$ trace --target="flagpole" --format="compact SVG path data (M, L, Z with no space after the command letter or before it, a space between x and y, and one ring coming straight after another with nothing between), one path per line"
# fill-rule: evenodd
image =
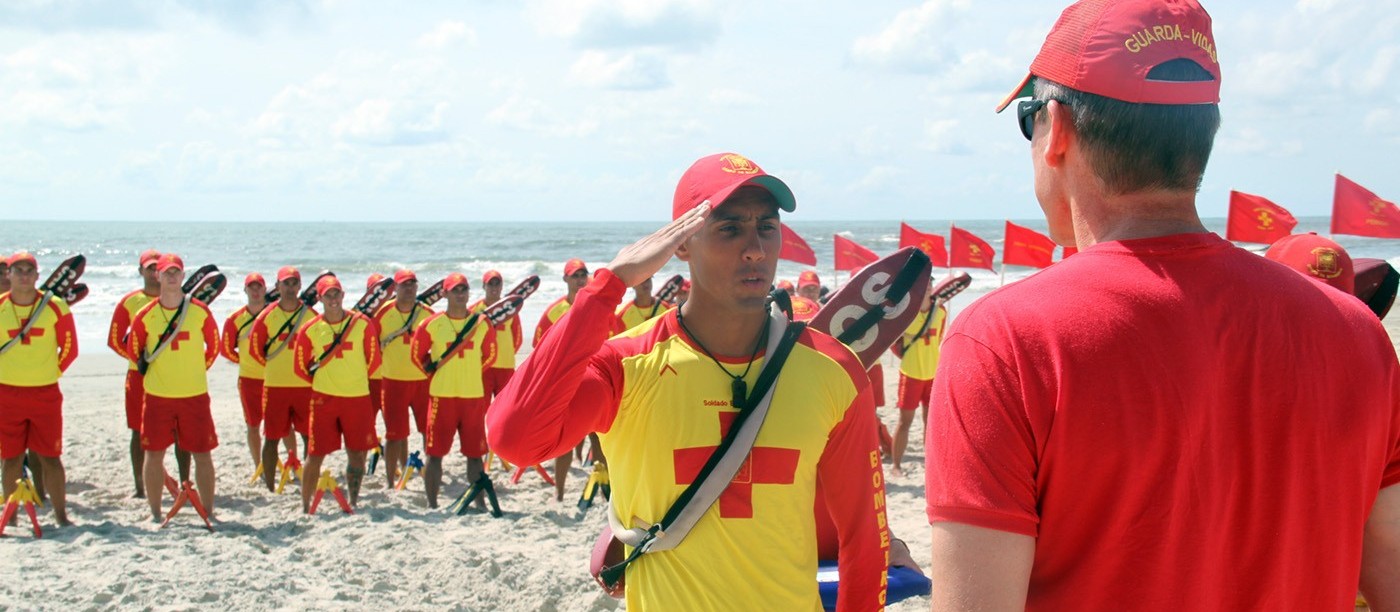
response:
M953 230L956 226L950 220L949 240L947 244L947 248L949 255L946 264L948 275L951 276L953 266L951 265L953 246L952 248Z
M1005 271L1006 265L1003 259L1001 263L1000 272L1000 281L999 286L1004 286L1005 282Z

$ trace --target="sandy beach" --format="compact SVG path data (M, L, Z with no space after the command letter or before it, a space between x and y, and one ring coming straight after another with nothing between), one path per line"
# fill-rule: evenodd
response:
M236 367L220 359L208 374L220 446L213 452L218 474L218 530L209 534L191 509L185 509L165 530L150 522L145 500L133 498L122 403L124 363L102 346L88 346L60 383L65 396L65 446L69 511L76 527L55 528L47 507L41 517L45 537L35 541L23 521L0 540L0 566L14 568L21 579L0 582L0 607L61 609L134 608L332 609L365 608L484 610L616 610L626 606L602 594L586 571L588 555L605 518L599 505L581 515L575 504L588 473L575 465L564 503L554 502L553 489L533 474L512 486L506 472L493 471L505 517L497 520L476 512L460 517L426 507L421 478L415 478L404 492L388 490L381 478L367 478L356 515L342 515L329 498L314 517L303 516L293 487L279 497L247 482L252 473L236 389ZM928 556L928 529L923 510L922 430L916 423L904 477L888 479L889 515L896 534L907 541L921 564ZM465 460L454 451L444 465L444 506L464 490ZM886 355L886 397L893 402L897 380L895 361ZM927 598L915 598L891 607L892 611L927 609ZM329 457L326 466L336 474L344 469L344 453ZM881 419L893 429L898 416L892 405L880 410ZM419 451L421 444L415 433L409 445ZM174 474L174 459L167 455L167 470Z

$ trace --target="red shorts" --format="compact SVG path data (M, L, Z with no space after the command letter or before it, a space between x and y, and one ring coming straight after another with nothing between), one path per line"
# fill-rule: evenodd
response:
M264 381L260 379L242 377L238 378L238 389L246 424L251 428L255 428L261 424L263 417L263 393Z
M877 408L883 406L886 402L884 385L883 368L881 364L877 361L867 372L872 391L873 403Z
M910 378L901 373L899 381L899 394L897 406L902 410L915 410L921 406L928 407L931 399L932 380L920 380Z
M273 387L265 386L262 395L263 400L262 407L264 435L266 439L280 440L291 433L293 428L303 435L308 435L309 408L312 392L311 387Z
M415 427L421 434L428 431L429 383L427 379L420 381L403 381L385 378L381 381L382 404L386 432L385 437L387 441L404 440L409 437L408 412L412 406Z
M128 370L125 381L125 407L127 428L133 431L139 432L141 428L143 403L144 403L144 376L135 370Z
M369 396L343 397L313 393L310 405L309 432L307 444L307 454L313 456L323 456L342 448L342 435L345 448L350 451L367 451L378 446L374 420L375 414Z
M425 453L432 457L442 457L448 454L455 433L460 439L460 448L463 455L470 457L483 457L487 452L487 445L485 435L485 415L489 401L484 398L440 398L434 397L430 399L429 422Z
M483 373L483 387L485 399L492 399L502 391L512 376L515 370L512 368L487 368Z
M210 396L206 394L184 398L165 398L149 394L145 396L142 418L141 438L142 448L149 451L162 451L170 447L178 438L180 449L192 453L209 453L219 445L210 408Z
M372 406L376 413L382 410L381 379L372 378L368 380L369 386L369 395Z
M33 388L0 384L0 458L13 459L23 455L27 449L46 457L57 457L61 455L63 422L62 415L63 396L57 383Z

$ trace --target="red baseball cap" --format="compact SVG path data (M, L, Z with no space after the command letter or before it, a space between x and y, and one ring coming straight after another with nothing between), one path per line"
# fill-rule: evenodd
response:
M343 288L339 280L333 276L323 276L316 284L316 295L319 297L323 296L325 293L331 289L340 289L343 293Z
M6 265L11 267L22 262L27 262L36 267L38 267L37 260L33 254L27 251L19 251L8 257L5 261Z
M564 267L564 276L571 276L580 270L587 271L586 264L581 259L573 258L565 262Z
M459 286L465 286L470 287L468 279L465 275L459 272L451 272L443 279L443 290L449 292Z
M366 284L366 289L367 291L373 288L374 286L385 278L384 274L376 273L371 273L367 279Z
M278 270L277 277L277 282L279 283L290 278L295 278L300 280L301 276L298 270L292 266L283 266Z
M785 291L791 291L795 288L792 282L787 280L781 280L776 285L777 289Z
M802 272L801 272L798 278L797 287L816 286L820 287L821 283L818 274L812 270L807 270Z
M713 207L718 207L738 188L747 185L763 187L772 194L784 212L793 212L796 206L795 197L787 185L777 178L767 174L755 163L741 155L733 153L719 153L702 158L694 163L682 176L676 188L673 200L673 220L707 200Z
M1076 90L1125 102L1172 105L1219 104L1221 78L1210 17L1196 0L1080 0L1063 11L1032 64L1027 75L995 109L999 113L1015 99L1031 96L1033 77L1044 78ZM1214 77L1206 81L1168 81L1149 78L1149 71L1164 63L1181 59L1193 61Z
M411 281L417 282L418 279L413 271L408 269L400 269L394 273L394 281L396 285L406 282Z
M498 271L494 270L489 270L484 273L483 278L483 284L489 284L493 279L503 281L502 275Z
M139 267L144 268L157 262L161 255L161 253L154 249L147 249L140 254L139 259Z
M244 286L245 288L254 284L263 285L261 286L266 287L266 283L264 277L260 274L255 272L247 275L244 280Z
M1330 285L1349 294L1354 294L1355 277L1353 263L1348 253L1339 244L1313 233L1289 235L1275 242L1264 254L1267 258L1281 263L1318 282Z
M183 271L184 267L182 259L177 255L173 253L165 253L160 256L157 262L157 272L163 272L172 268L178 268Z

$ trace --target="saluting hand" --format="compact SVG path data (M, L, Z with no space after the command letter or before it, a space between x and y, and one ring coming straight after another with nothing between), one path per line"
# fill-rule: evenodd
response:
M678 247L702 228L711 208L708 199L654 233L622 249L607 268L628 287L633 287L656 274L675 253Z

